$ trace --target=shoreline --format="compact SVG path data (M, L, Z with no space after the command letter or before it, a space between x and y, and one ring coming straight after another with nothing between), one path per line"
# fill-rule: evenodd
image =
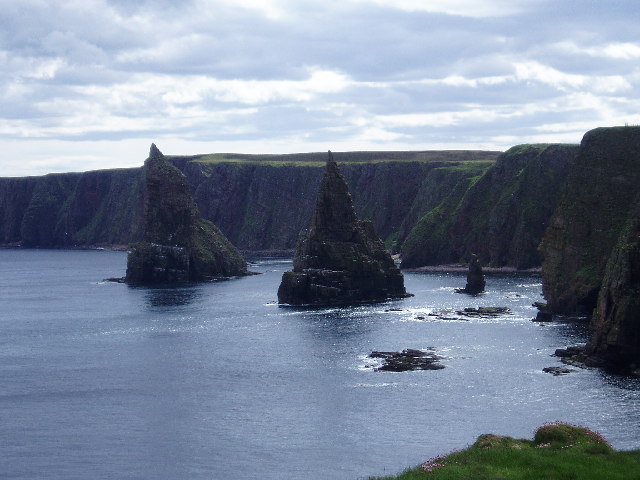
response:
M434 265L402 269L402 271L419 273L423 272L434 273L467 273L469 268L468 265L460 264L442 264L440 265ZM507 273L530 274L540 274L542 271L542 267L535 267L527 269L518 269L515 267L506 266L502 267L488 267L482 267L483 273Z
M0 244L0 249L16 249L39 250L47 249L56 250L96 250L125 251L129 251L129 245L121 244L102 244L70 246L32 247L25 247L18 243L10 243L8 244ZM459 263L449 264L431 265L409 268L402 268L402 272L421 273L464 273L468 272L468 265ZM259 258L263 257L284 258L293 258L295 250L240 250L241 254L247 258ZM483 273L495 274L504 273L531 274L539 275L542 271L542 267L534 267L527 269L519 269L510 266L496 267L487 266L482 268ZM393 255L396 262L400 261L399 256Z

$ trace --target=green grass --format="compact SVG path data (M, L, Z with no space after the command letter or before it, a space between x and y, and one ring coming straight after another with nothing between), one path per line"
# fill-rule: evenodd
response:
M334 159L341 164L399 162L456 162L493 164L500 152L486 151L455 151L388 151L352 152L333 152ZM252 154L220 153L201 155L189 157L191 161L207 164L234 163L267 165L276 167L285 166L324 166L327 158L327 152L311 152L309 153L279 154Z
M542 426L537 430L533 441L493 435L483 435L469 448L444 456L431 459L419 466L408 470L396 477L383 477L387 480L499 480L621 480L640 479L640 450L630 451L614 451L608 443L598 434L584 428L562 423L555 423Z

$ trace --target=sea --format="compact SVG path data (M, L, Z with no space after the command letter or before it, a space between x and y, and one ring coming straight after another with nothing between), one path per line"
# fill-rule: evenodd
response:
M537 311L531 304L542 299L539 275L501 274L487 275L487 293L476 297L454 292L466 282L461 273L405 273L405 284L412 298L349 308L305 309L277 306L277 289L283 272L291 268L290 259L254 258L249 269L260 274L224 281L160 288L135 287L103 280L125 275L127 253L104 250L48 250L0 249L0 478L14 479L356 479L395 474L435 456L464 448L485 432L530 439L538 425L559 420L591 428L603 434L617 449L640 449L640 380L582 368L562 377L543 372L544 367L561 366L554 349L585 342L588 332L583 323L570 321L543 324L532 321ZM409 349L431 349L442 358L443 370L399 372L376 371L377 361L368 357L371 352ZM460 317L455 311L482 306L508 307L511 313L495 317Z

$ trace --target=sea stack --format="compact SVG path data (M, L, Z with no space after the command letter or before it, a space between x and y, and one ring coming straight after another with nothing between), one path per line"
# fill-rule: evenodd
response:
M279 304L321 306L341 306L381 301L410 296L405 290L403 276L375 231L372 222L357 219L348 188L330 151L325 172L316 201L316 207L308 236L302 239L298 244L293 263L293 271L284 272L278 292Z
M475 295L482 293L485 289L485 281L481 265L480 264L477 255L472 254L467 275L467 282L465 288L455 290L459 293L465 293Z
M170 283L209 280L217 278L245 275L247 271L246 262L242 256L213 223L202 218L190 192L186 177L168 161L156 146L152 143L149 155L144 165L144 241L132 245L127 261L126 282L136 284Z

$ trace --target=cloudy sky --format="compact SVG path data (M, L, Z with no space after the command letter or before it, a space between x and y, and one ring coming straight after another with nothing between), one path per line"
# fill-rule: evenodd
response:
M640 9L637 0L39 0L0 0L0 177L142 165L152 141L167 155L221 152L282 153L335 150L503 149L524 142L579 142L584 132L598 126L640 124Z

